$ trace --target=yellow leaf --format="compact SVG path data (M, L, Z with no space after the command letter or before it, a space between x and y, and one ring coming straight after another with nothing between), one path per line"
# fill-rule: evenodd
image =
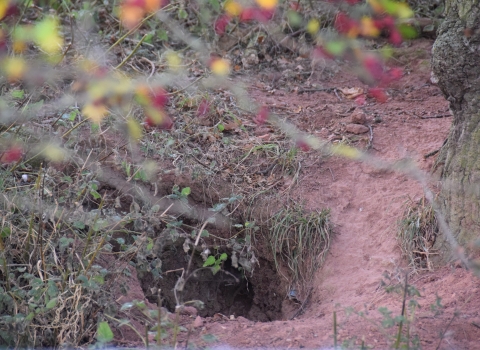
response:
M319 31L320 27L320 23L319 21L315 19L311 19L308 23L306 27L307 32L312 35L314 35Z
M20 53L24 51L25 51L27 42L31 40L32 33L31 32L31 28L26 26L17 26L14 30L12 34L13 45L12 46L14 52L16 53Z
M7 12L9 5L9 0L0 0L0 20L3 19Z
M336 145L332 147L333 154L337 155L338 156L342 156L346 158L353 159L358 159L363 155L360 151L355 148L349 146L343 145Z
M147 115L147 119L154 125L158 125L162 123L165 119L165 112L159 109L155 108L154 108L149 107L145 108L145 114Z
M278 2L278 0L256 0L257 4L262 8L269 10L273 10L276 6Z
M215 59L211 64L211 69L214 74L221 76L228 75L230 72L230 65L228 61L224 59Z
M129 135L132 139L136 141L140 139L142 136L142 130L139 124L136 120L132 118L128 118L127 120L127 124Z
M27 47L25 42L21 41L14 41L12 47L13 51L16 53L21 53L25 51Z
M167 63L170 69L175 71L179 70L180 67L182 63L180 56L175 52L174 51L170 51L166 53L166 57Z
M99 124L102 120L108 113L108 109L102 104L95 103L92 103L85 105L82 110L82 114L93 121L94 123Z
M396 7L395 15L399 18L410 18L414 16L414 13L410 8L407 3L396 3L397 9Z
M3 65L2 63L3 69L4 71L10 81L15 81L21 79L24 75L27 69L27 64L24 59L23 59L19 57L10 57L12 58L7 58L3 60Z
M135 98L136 102L142 105L147 105L150 101L150 99L151 91L149 87L145 85L139 85L135 90Z
M46 52L50 54L55 53L61 50L63 44L63 40L60 36L58 32L58 21L54 18L49 17L43 20L36 25L34 31L34 40L37 45Z
M224 8L225 12L229 15L233 17L239 16L242 12L242 7L238 2L231 0L227 0L225 3Z
M65 150L58 146L53 144L47 144L45 148L43 150L43 156L49 160L55 162L59 162L64 160L66 155L66 154Z
M380 34L380 30L376 27L372 18L371 17L363 16L361 20L361 33L363 36L376 37Z
M143 163L142 167L144 170L146 174L148 179L154 179L155 175L157 174L159 169L158 164L154 161L148 160Z
M367 2L372 8L376 13L380 13L384 12L384 9L379 0L367 0Z

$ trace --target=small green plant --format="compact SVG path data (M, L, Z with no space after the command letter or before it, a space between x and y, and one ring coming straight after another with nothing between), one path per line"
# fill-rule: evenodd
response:
M172 194L171 194L168 196L167 197L171 199L178 199L184 201L186 201L191 192L191 191L190 187L185 187L181 189L181 192L178 185L174 185L172 189Z
M219 257L216 257L212 255L208 256L208 257L205 262L204 261L203 267L209 267L211 266L213 274L216 274L221 268L222 264L226 261L228 257L226 253L222 253Z

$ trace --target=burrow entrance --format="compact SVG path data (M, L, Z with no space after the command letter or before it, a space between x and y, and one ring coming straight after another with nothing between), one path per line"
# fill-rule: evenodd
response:
M195 252L192 262L190 277L186 279L182 293L177 293L183 302L200 300L205 306L197 311L201 317L211 317L218 313L228 316L242 316L251 320L266 322L281 319L282 315L282 303L286 295L284 283L271 262L258 256L253 273L232 266L232 250L219 248L215 255L226 253L228 257L222 264L220 270L214 274L211 268L203 268L204 260L201 256L201 249ZM160 278L155 278L152 273L138 272L139 279L147 299L153 303L157 303L156 289L160 287L164 305L169 311L174 312L177 300L174 293L175 286L188 264L191 254L191 249L187 254L184 250L185 238L178 238L174 240L166 236L161 250L162 264L161 268L162 274Z
M263 227L255 237L255 253L250 245L252 232L244 239L230 237L230 233L212 231L200 244L195 246L190 235L167 227L155 238L154 256L146 258L151 260L150 265L159 267L157 278L153 273L137 268L137 273L146 297L154 304L158 298L157 290L161 289L163 304L169 311L174 312L177 304L182 305L201 301L205 306L197 311L201 317L211 317L218 313L228 316L242 316L251 320L267 322L293 316L292 309L298 309L298 305L288 305L291 301L302 304L306 300L311 292L314 273L322 263L329 249L332 233L328 210L306 212L299 204L282 208L270 216L268 227ZM216 261L216 269L203 266L207 257ZM182 284L176 284L182 276L184 280ZM217 259L223 255L225 259Z

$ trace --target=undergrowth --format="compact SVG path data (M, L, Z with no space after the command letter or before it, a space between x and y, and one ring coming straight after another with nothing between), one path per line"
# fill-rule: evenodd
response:
M426 202L425 198L423 198L415 203L411 199L406 206L402 218L399 223L397 237L404 256L408 261L413 271L427 270L432 271L433 267L432 256L438 254L434 248L434 246L439 229L435 213L431 205Z
M286 280L290 287L287 294L292 298L300 300L306 300L310 293L312 288L312 280L315 273L325 259L330 246L333 234L333 228L331 223L329 210L308 213L300 205L294 205L281 209L273 215L268 225L267 239L271 246L273 257L277 270ZM287 266L289 270L287 274L282 273L282 266Z

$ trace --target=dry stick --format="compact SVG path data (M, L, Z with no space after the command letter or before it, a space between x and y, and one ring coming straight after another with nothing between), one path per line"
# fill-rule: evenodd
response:
M367 125L369 129L370 133L369 141L367 145L367 149L370 149L373 145L373 129L371 125Z
M137 44L132 51L119 65L115 67L116 70L122 67L136 52L145 39L146 39L147 35L146 33Z
M72 15L70 15L70 25L71 33L72 37L70 42L65 50L62 55L60 59L54 67L55 68L63 61L66 55L71 48L73 44L74 40L74 34L72 22Z
M155 12L146 17L139 23L125 34L116 41L105 53L106 54L110 51L126 38L128 36L134 32L142 26L143 24L144 23L154 16L155 16L157 12Z
M402 308L401 315L404 319L405 315L405 308L408 290L408 271L405 276L405 282L403 299L402 304ZM403 326L403 319L400 321L397 338L395 345L395 348L398 349L400 345L401 337Z
M454 115L447 113L449 114L442 114L430 116L419 116L420 119L424 119L441 118L451 117Z
M44 270L45 274L47 274L47 272L44 254L43 237L43 230L45 225L44 220L44 213L42 209L40 212L39 224L39 228L37 238L37 242L39 239L40 243L40 251L43 270ZM41 202L40 208L43 209L43 205L41 204L44 202L45 180L45 176L43 176L41 186L41 192L39 197ZM43 162L41 166L43 169Z
M456 317L457 315L455 311L453 316L454 317L452 317L444 331L441 334L440 340L436 348L436 350L438 350L439 349L442 342L446 333L453 321Z
M161 310L162 304L161 293L161 289L158 289L158 294L157 298L158 298L157 302L158 306L157 325L157 346L160 347L161 347L162 342L161 325Z
M148 332L148 323L146 320L145 325L145 345L146 349L149 349L149 345Z
M137 329L132 325L128 323L122 323L122 321L109 315L105 313L104 316L105 316L110 319L119 323L121 323L121 325L125 325L129 327L137 334L144 344L146 344L146 341Z
M337 349L337 320L336 311L334 311L333 314L333 322L334 340L334 349Z
M73 131L86 122L90 120L90 118L85 118L85 119L78 123L63 134L62 137L63 138L70 134Z
M182 292L186 282L188 280L192 263L195 251L195 247L198 245L201 235L201 234L209 221L209 219L207 219L202 226L197 235L189 262L187 266L187 268L182 274L177 281L174 288L174 294L176 301L176 311L179 312L179 309L181 305L179 301L179 299L177 295L177 291ZM175 337L176 339L176 334Z
M174 327L174 332L172 341L172 345L175 350L177 346L177 339L179 328L179 312L180 312L179 308L176 308L176 315Z
M441 149L440 147L439 149L437 149L428 153L423 156L424 158L425 159L426 159L437 154Z

